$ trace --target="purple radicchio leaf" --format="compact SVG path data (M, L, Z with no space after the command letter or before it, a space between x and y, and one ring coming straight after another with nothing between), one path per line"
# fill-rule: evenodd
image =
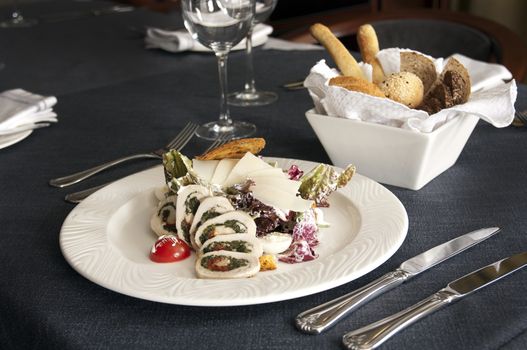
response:
M304 172L297 167L299 166L293 165L292 165L288 171L287 173L290 180L298 180L303 176Z
M306 241L302 240L300 241L293 242L286 252L279 255L279 261L292 264L316 259L318 256Z

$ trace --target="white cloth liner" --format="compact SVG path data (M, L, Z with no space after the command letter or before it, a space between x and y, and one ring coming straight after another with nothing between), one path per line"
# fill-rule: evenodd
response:
M0 93L0 133L6 133L18 127L32 125L41 122L57 122L57 115L51 108L58 102L55 96L43 96L26 91L22 89L13 89Z
M472 86L472 92L468 102L464 104L454 106L430 116L426 112L409 108L404 105L386 98L381 98L345 89L341 87L328 85L329 79L340 74L337 70L329 68L323 59L313 66L304 84L313 100L317 113L324 114L331 116L359 120L408 129L418 132L432 132L452 118L466 114L471 114L475 115L496 127L506 127L513 121L515 112L514 105L517 95L516 81L512 79L512 75L504 66L478 61L459 54L452 55L466 67L470 75ZM386 74L400 71L400 51L412 51L406 49L392 48L380 51L377 56ZM434 59L437 72L441 72L449 58ZM371 65L360 63L366 77L371 81Z

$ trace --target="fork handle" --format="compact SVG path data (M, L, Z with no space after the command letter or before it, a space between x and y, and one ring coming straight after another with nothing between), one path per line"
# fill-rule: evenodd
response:
M79 182L88 178L104 170L127 161L137 159L149 158L160 159L161 157L153 153L142 153L140 154L136 154L124 157L102 164L86 170L82 171L66 176L50 180L49 183L51 186L63 188L69 186Z
M400 269L396 269L359 289L301 313L295 319L297 328L301 331L310 334L319 334L336 324L338 321L370 300L391 289L401 284L409 278L410 274Z
M461 297L447 287L435 293L427 298L408 308L398 313L359 329L345 334L342 339L344 345L347 349L354 350L360 350L375 349L395 334L422 318L451 303L459 299Z

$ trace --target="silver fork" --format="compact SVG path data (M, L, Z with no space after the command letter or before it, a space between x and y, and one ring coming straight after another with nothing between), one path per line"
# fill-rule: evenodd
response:
M527 111L516 111L515 114L515 118L520 121L523 125L521 126L527 126Z
M213 149L218 147L226 143L232 139L232 135L228 134L222 134L224 135L219 135L214 141L204 152L205 153L207 153Z
M88 178L104 170L127 161L135 159L148 158L154 158L161 159L163 153L164 153L177 145L181 148L190 140L199 126L200 125L190 122L181 130L181 131L178 135L162 148L146 153L135 154L117 159L100 165L89 169L66 176L50 180L49 185L60 188L72 185Z
M79 203L87 197L95 192L100 189L110 184L111 183L106 183L101 185L93 187L80 191L68 194L64 197L66 201L72 203ZM209 152L209 151L226 143L232 139L228 135L224 135L215 140L204 152L205 153ZM179 148L175 147L173 148L180 150L184 145Z

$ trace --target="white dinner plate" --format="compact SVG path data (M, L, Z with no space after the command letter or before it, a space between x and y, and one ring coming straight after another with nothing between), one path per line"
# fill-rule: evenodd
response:
M60 246L66 261L79 273L91 281L111 290L131 296L153 301L175 304L201 306L223 306L246 305L273 302L300 297L333 288L353 280L375 269L395 253L404 240L408 229L408 217L405 209L399 200L387 189L369 178L356 174L345 188L339 190L330 196L330 207L324 209L325 220L331 223L331 227L320 229L319 237L320 243L316 250L319 255L318 259L297 264L280 263L275 271L260 272L254 277L246 279L222 280L197 279L194 270L195 254L180 262L164 264L156 263L149 260L150 249L157 237L149 228L150 218L158 203L154 195L154 189L164 183L163 168L159 166L127 177L113 183L91 195L70 212L63 225L60 234ZM306 172L312 169L317 163L277 158L265 158L276 161L284 170L294 163Z
M2 149L10 146L16 143L21 141L27 137L32 133L32 130L27 130L15 134L9 135L0 135L0 149Z

